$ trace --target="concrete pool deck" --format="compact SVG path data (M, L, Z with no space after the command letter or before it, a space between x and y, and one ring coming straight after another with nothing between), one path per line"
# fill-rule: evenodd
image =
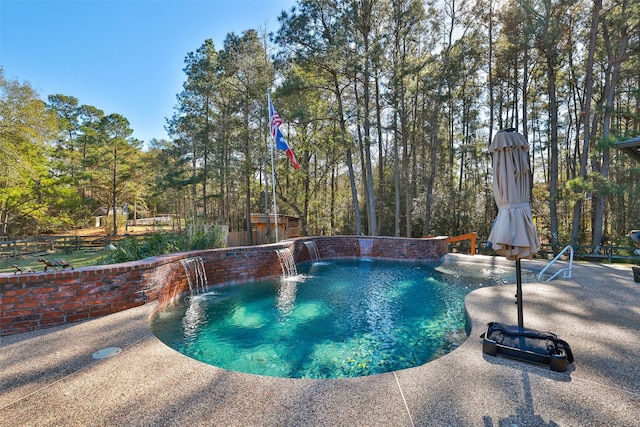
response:
M565 373L553 372L544 367L483 354L481 334L489 321L517 324L517 311L514 302L515 284L478 289L467 296L466 305L472 327L470 336L459 348L441 358L418 367L375 376L335 380L312 380L263 377L227 371L185 357L161 343L146 327L154 303L84 322L0 338L0 425L13 426L150 425L269 426L640 426L640 283L635 283L630 266L575 263L572 279L556 279L549 283L524 283L524 326L553 332L570 344L576 360ZM455 262L478 262L514 266L503 258L446 255ZM123 352L109 358L95 361L91 356L100 349L118 346ZM523 260L523 270L540 271L544 262Z

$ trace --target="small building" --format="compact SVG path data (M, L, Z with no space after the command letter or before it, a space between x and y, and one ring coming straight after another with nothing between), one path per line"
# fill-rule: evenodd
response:
M252 229L256 231L257 239L258 244L266 242L267 224L269 224L273 236L275 236L275 219L273 215L262 214L258 213L252 213L250 218L251 218ZM300 237L300 219L297 217L285 215L277 215L278 233L278 237L280 240L289 238Z
M99 228L100 227L105 227L107 224L107 218L113 213L113 209L108 208L104 207L100 207L93 212L93 215L95 219L95 227ZM121 208L116 208L116 213L118 216L123 215L128 215L128 212Z

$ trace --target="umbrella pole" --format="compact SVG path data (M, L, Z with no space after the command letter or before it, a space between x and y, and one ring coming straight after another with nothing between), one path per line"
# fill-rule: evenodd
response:
M522 328L523 327L523 317L522 294L522 290L521 267L521 260L517 258L516 263L516 271L517 289L516 298L518 321L518 326Z

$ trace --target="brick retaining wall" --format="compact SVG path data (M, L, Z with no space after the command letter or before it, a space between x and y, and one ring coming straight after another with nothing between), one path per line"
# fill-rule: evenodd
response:
M189 292L189 287L186 273L179 260L200 256L204 262L209 287L219 285L238 284L276 277L282 274L276 250L289 247L296 262L310 261L310 254L304 242L314 241L322 258L355 258L366 256L377 259L430 261L439 260L447 251L447 237L422 239L375 237L336 236L299 238L268 245L207 250L178 253L148 258L138 261L119 264L25 274L0 274L0 336L34 330L97 317L139 306L152 301L159 301L159 307L170 304ZM359 240L370 240L370 254L361 254Z

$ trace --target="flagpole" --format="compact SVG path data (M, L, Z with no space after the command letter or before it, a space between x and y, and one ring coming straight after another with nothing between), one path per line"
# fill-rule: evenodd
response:
M274 212L275 238L276 243L279 241L278 236L277 207L276 194L275 185L274 158L274 150L275 142L272 134L271 144L271 162L272 184ZM271 134L271 126L271 105L270 94L268 91L267 95L268 103L268 112L270 132Z

